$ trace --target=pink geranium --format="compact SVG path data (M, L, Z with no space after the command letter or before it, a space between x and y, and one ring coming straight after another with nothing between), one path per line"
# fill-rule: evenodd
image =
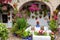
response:
M16 16L20 18L22 18L22 15L19 13L17 13Z
M33 12L36 11L40 10L39 9L36 4L32 4L30 8L29 6L29 10Z

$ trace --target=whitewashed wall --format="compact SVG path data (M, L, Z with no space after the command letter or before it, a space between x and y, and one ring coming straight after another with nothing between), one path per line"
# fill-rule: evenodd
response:
M49 2L46 2L42 0L36 0L38 1L42 1L47 5L50 7L51 15L53 15L53 11L55 11L57 7L60 3L60 0L49 0ZM16 1L18 0L12 0L11 4L10 2L9 4L13 6L14 2L15 3L19 4L17 6L18 11L20 7L21 8L23 4L27 2L31 1L33 0L19 0L19 2Z
M49 0L49 2L42 1L45 3L45 4L49 6L51 11L51 16L53 12L57 7L60 3L60 0ZM14 0L10 3L8 4L11 4L13 6L14 3L17 3L18 4L17 8L19 11L20 6L21 8L23 4L27 2L31 1L33 0L19 0L19 4L17 1L18 0ZM36 1L40 1L42 0L38 0Z
M49 2L42 1L44 2L44 3L50 7L51 14L51 18L52 17L54 9L55 11L56 9L60 3L60 0L49 0ZM27 2L31 1L33 0L19 0L19 2L16 1L18 0L13 0L11 1L13 2L9 3L12 7L14 3L15 3L19 4L17 6L18 11L20 7L21 8L23 4ZM41 2L41 0L36 0L39 1ZM11 19L12 19L12 18L11 17Z

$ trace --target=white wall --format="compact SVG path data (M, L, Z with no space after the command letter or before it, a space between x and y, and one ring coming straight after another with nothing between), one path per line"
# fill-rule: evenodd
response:
M53 8L52 9L50 9L54 11L60 3L60 0L49 0L49 2L42 1L45 3L49 6L51 7L49 8ZM27 2L28 2L33 0L18 0L21 2L18 3L17 0L12 0L11 4L10 2L11 5L15 3L17 3L18 5L17 9L18 8L19 9L23 4ZM42 0L38 0L36 1L40 1Z
M36 0L38 1L42 1L47 5L49 6L51 11L51 15L53 15L53 11L55 11L57 7L60 3L60 0L49 0L49 2L46 2L42 0ZM31 1L34 1L32 0L19 0L20 2L18 4L17 0L13 0L12 3L9 3L13 6L14 3L17 3L18 5L17 7L18 11L20 7L21 8L24 3Z
M42 1L45 3L51 7L52 7L53 12L54 11L60 3L60 0L49 0L49 2L46 2ZM17 9L18 8L19 9L23 4L27 2L31 1L33 0L18 0L21 2L18 3L17 0L11 0L13 1L9 4L14 5L12 4L17 3L18 5ZM42 0L38 0L36 1L40 1Z

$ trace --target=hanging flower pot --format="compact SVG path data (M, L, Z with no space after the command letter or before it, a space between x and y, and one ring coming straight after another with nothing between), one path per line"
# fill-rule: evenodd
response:
M32 4L29 8L30 11L32 12L40 10L37 6L36 4Z
M7 11L7 6L3 6L2 9L2 11Z
M4 3L6 1L4 0L0 0L0 3Z
M16 16L20 18L22 18L22 17L21 13L17 13Z

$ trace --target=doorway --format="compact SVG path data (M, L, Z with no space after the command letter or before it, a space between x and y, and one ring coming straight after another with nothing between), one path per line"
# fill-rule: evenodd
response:
M8 18L7 14L2 14L2 19L3 23L7 23L8 22Z

